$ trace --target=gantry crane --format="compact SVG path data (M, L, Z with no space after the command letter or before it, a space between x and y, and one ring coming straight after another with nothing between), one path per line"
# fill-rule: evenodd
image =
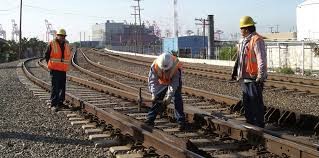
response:
M7 31L3 30L1 23L0 26L0 37L1 35L3 39L6 39L6 32Z
M17 24L16 24L14 19L11 20L12 24L12 40L18 41L18 38L20 34L19 32L20 32L18 28Z
M56 35L57 31L52 29L52 24L48 22L49 21L45 19L45 23L47 31L46 32L46 41L49 42L50 40L50 35L52 35L52 38L53 40Z

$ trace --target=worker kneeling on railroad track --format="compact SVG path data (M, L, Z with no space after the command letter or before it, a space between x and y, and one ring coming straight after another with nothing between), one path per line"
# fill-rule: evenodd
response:
M152 106L148 112L147 119L145 123L151 126L154 126L154 122L156 118L156 116L166 110L166 107L171 103L172 97L174 102L175 110L175 116L181 130L185 128L185 116L183 108L183 102L181 93L182 85L182 67L177 57L167 53L163 53L156 59L154 61L150 69L148 80L149 89L152 95Z
M48 64L48 69L50 70L51 82L51 96L50 98L51 102L50 107L51 105L51 110L55 112L60 108L65 106L63 103L65 99L66 79L66 73L69 69L70 60L71 56L71 51L68 43L65 38L67 35L66 36L66 31L64 29L60 29L57 34L56 39L50 41L45 54L45 58Z
M243 93L242 101L244 108L245 112L246 122L263 128L265 124L264 121L264 116L265 112L263 98L262 94L264 85L264 82L267 77L267 58L265 44L263 39L260 35L256 33L255 23L252 18L248 16L245 16L240 19L240 26L241 34L243 38L240 42L236 60L232 75L233 80L237 79L240 82Z

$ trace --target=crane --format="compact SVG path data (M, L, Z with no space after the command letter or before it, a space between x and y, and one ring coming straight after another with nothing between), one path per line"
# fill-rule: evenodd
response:
M6 32L7 31L3 30L1 23L0 26L0 37L1 35L3 39L6 39Z
M52 39L54 39L55 35L56 35L57 31L52 29L52 24L50 23L49 22L46 18L45 21L45 23L47 31L46 32L46 41L49 42L50 40L50 35L52 35Z
M12 40L13 40L17 41L20 34L18 33L20 32L18 28L17 24L16 24L14 19L11 20L12 24Z

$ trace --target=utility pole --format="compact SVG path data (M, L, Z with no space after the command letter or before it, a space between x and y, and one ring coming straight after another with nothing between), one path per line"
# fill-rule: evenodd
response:
M21 45L22 37L22 0L20 0L20 22L19 37L19 47L18 60L20 60L20 56L22 52L22 43Z
M135 42L134 41L135 47L135 53L137 50L137 45L138 37L137 30L138 32L137 25L137 15L138 15L136 11L138 10L138 6L132 6L134 10L134 13L130 14L134 16L134 34L135 38L134 36Z
M140 39L140 43L142 50L142 54L144 53L143 48L144 43L143 38L144 34L144 30L142 26L141 15L141 10L142 10L140 6L140 1L142 0L135 0L133 1L137 1L138 5L137 4L138 14L137 12L139 19L139 31L138 31Z
M199 18L201 19L196 18L195 21L198 21L202 23L196 23L196 25L200 25L203 26L203 46L204 50L205 58L208 58L207 50L206 49L206 45L205 34L206 26L210 25L208 24L208 20L207 19Z

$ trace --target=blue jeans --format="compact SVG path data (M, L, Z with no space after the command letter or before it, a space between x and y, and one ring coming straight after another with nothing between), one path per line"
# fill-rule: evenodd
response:
M245 112L245 114L246 122L263 128L265 124L264 121L264 117L265 111L262 93L263 89L263 83L250 82L246 83L243 82L242 81L241 86L243 92L243 96L242 100Z
M177 89L174 95L173 100L175 108L175 117L178 123L181 124L185 123L185 115L183 109L183 102L181 92L182 87L181 84L180 85ZM163 108L162 103L158 103L158 101L162 101L164 98L167 91L167 88L165 89L154 98L156 98L153 104L148 113L147 119L153 122L156 118L157 115L164 110L164 106Z

